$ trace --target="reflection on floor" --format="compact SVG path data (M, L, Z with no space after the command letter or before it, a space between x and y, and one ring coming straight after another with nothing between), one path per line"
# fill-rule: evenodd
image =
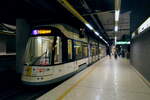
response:
M40 100L150 100L150 89L149 87L133 69L128 60L121 58L116 59L107 57L103 59L94 64L90 67L81 72L70 79L66 81L54 89L48 92L44 95L37 99Z

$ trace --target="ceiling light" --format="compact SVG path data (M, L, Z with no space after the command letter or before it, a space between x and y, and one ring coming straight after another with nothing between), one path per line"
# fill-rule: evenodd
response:
M120 10L115 10L115 21L119 22L117 21L119 21L119 16Z
M91 30L93 30L93 27L89 24L84 24Z
M102 39L102 37L100 35L99 37Z
M99 33L95 31L95 33L98 37L99 35Z
M150 27L150 16L138 29L138 33L140 33L146 29Z
M116 33L118 30L118 26L114 26L116 27L114 29Z

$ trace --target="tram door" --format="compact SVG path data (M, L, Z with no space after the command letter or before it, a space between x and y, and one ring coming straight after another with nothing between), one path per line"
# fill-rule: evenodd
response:
M76 64L75 62L77 68L79 68L81 63L83 62L79 61L82 59L82 54L83 56L82 51L82 45L81 41L74 41L74 45L75 55L75 60Z
M68 62L72 62L70 66L72 70L77 70L78 69L77 66L77 61L75 59L74 55L74 51L73 47L74 49L73 44L73 40L69 39L68 39L67 43L68 41Z

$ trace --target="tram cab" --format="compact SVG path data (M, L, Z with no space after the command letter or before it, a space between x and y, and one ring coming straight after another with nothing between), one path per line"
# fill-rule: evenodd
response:
M32 35L29 40L28 43L26 50L25 65L32 66L32 65L39 66L43 65L45 66L47 65L58 64L62 62L62 37L58 34L60 33L55 33L58 31L54 30L56 31L49 29L35 29L37 30L33 30Z

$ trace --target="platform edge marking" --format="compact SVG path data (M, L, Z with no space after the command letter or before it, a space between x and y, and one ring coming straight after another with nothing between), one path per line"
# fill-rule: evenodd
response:
M84 75L82 76L84 77L82 77L74 84L68 89L60 96L55 100L63 100L63 98L67 95L76 87L77 87L80 82L86 78L87 78L88 75L93 72L96 68L96 66L94 67Z

